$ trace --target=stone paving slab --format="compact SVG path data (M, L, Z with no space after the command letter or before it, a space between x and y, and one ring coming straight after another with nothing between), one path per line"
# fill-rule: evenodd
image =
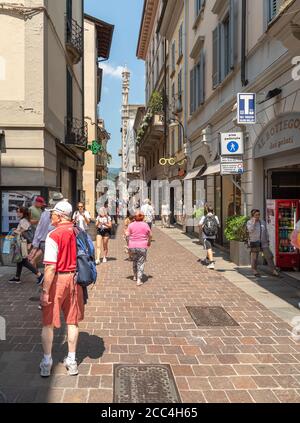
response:
M291 327L277 315L225 278L222 273L210 271L197 262L197 258L165 233L154 228L154 242L149 252L146 267L147 282L138 288L132 278L132 264L125 258L121 224L116 238L110 241L110 261L99 266L99 279L94 289L90 290L85 320L80 326L80 337L78 351L80 375L76 377L68 377L61 361L67 351L67 346L64 327L56 333L53 356L55 361L52 376L45 380L40 378L38 368L42 353L40 337L41 324L36 302L28 301L38 293L33 278L27 275L22 285L9 285L4 277L0 283L0 301L1 313L7 320L7 341L0 341L0 401L15 402L96 402L111 403L113 399L113 364L170 364L182 402L300 402L300 344L291 337ZM187 311L186 306L221 306L238 322L239 327L198 328Z

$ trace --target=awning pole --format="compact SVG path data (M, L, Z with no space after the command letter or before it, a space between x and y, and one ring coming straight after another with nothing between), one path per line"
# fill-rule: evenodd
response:
M244 203L243 201L244 212L244 216L247 216L247 200L246 202L247 196L246 192L242 187L242 186L238 184L235 180L233 175L231 175L231 179L233 184L243 193Z

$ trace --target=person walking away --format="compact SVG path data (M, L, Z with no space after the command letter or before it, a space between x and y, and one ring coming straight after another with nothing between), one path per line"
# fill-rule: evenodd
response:
M106 208L102 207L99 211L99 214L96 220L97 236L97 254L96 265L100 264L101 252L101 246L103 246L103 263L107 262L108 249L108 245L111 233L112 224L111 217L109 216Z
M202 231L203 243L205 251L206 249L207 254L206 258L207 268L212 270L215 268L215 264L213 254L213 247L218 233L218 229L220 225L218 217L214 215L214 211L212 207L208 206L207 209L207 214L201 218L200 223L199 221L199 226Z
M47 235L45 246L45 255L44 259L45 269L45 275L41 297L43 329L42 330L42 341L44 356L40 364L40 376L45 377L51 376L50 375L53 362L52 357L52 349L54 328L61 328L60 313L63 312L65 321L67 326L68 348L68 356L64 359L64 364L70 375L78 375L78 368L76 358L76 350L79 333L78 323L83 320L84 314L84 300L82 287L75 281L77 254L76 237L74 231L74 226L72 220L72 205L65 201L57 203L51 211L51 223L56 228Z
M91 221L91 217L89 212L85 209L84 204L81 202L79 202L77 206L77 210L73 215L73 221L76 225L78 227L82 230L86 232Z
M124 222L124 229L123 236L125 243L126 241L125 252L127 254L129 254L129 259L131 259L128 246L129 240L128 236L126 235L129 225L135 220L135 216L131 215L128 211L128 215Z
M262 252L266 260L271 271L274 276L278 276L279 274L275 267L273 259L273 255L269 247L269 237L267 229L266 222L260 219L260 210L254 208L251 212L251 219L247 223L247 228L249 236L249 240L251 255L251 265L252 271L255 277L261 276L257 269L259 253Z
M135 221L129 224L126 234L129 240L128 245L130 254L132 258L133 264L133 280L137 282L137 286L143 285L144 268L147 255L147 251L151 244L152 235L151 230L148 224L144 221L145 217L143 213L139 212L136 212L135 217Z
M144 204L141 208L141 212L145 217L145 221L148 225L150 229L152 228L152 224L154 220L155 216L155 212L153 206L152 208L151 201L148 199L147 198L144 202Z
M163 203L161 208L162 226L164 228L170 228L170 209L168 204L167 203Z
M14 231L15 234L26 239L26 233L29 233L31 226L29 219L30 219L29 215L29 211L26 207L21 207L17 209L17 216L19 220L19 223L17 227ZM37 278L37 283L40 284L43 279L43 274L36 269L29 261L28 257L23 258L21 262L17 263L16 268L16 276L10 279L9 283L21 284L21 275L23 267L25 267L33 273ZM31 241L27 239L27 246L29 251L31 245Z
M54 192L51 197L49 201L49 205L43 212L40 219L35 231L33 240L32 244L32 248L28 256L28 260L30 261L33 266L37 267L38 263L42 261L44 256L45 248L45 241L47 236L50 231L54 229L51 224L51 216L50 209L54 207L57 203L63 200L64 198L62 194L58 192ZM37 283L40 284L39 280Z
M38 224L42 214L44 207L46 207L46 203L43 197L39 196L37 196L32 206L30 207L29 208L30 222L34 230L35 230Z

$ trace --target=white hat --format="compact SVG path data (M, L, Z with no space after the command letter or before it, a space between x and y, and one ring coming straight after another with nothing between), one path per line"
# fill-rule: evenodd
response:
M49 211L54 212L52 211L56 212L58 214L63 215L67 217L71 217L72 211L73 211L72 206L71 204L66 201L61 201L57 203L54 208Z

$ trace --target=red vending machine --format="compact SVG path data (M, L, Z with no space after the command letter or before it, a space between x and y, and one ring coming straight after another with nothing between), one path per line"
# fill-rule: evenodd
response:
M300 252L290 243L291 235L296 226L296 224L300 219L300 200L267 200L267 207L266 216L267 224L270 240L270 247L273 254L276 266L284 269L299 269L300 265Z

